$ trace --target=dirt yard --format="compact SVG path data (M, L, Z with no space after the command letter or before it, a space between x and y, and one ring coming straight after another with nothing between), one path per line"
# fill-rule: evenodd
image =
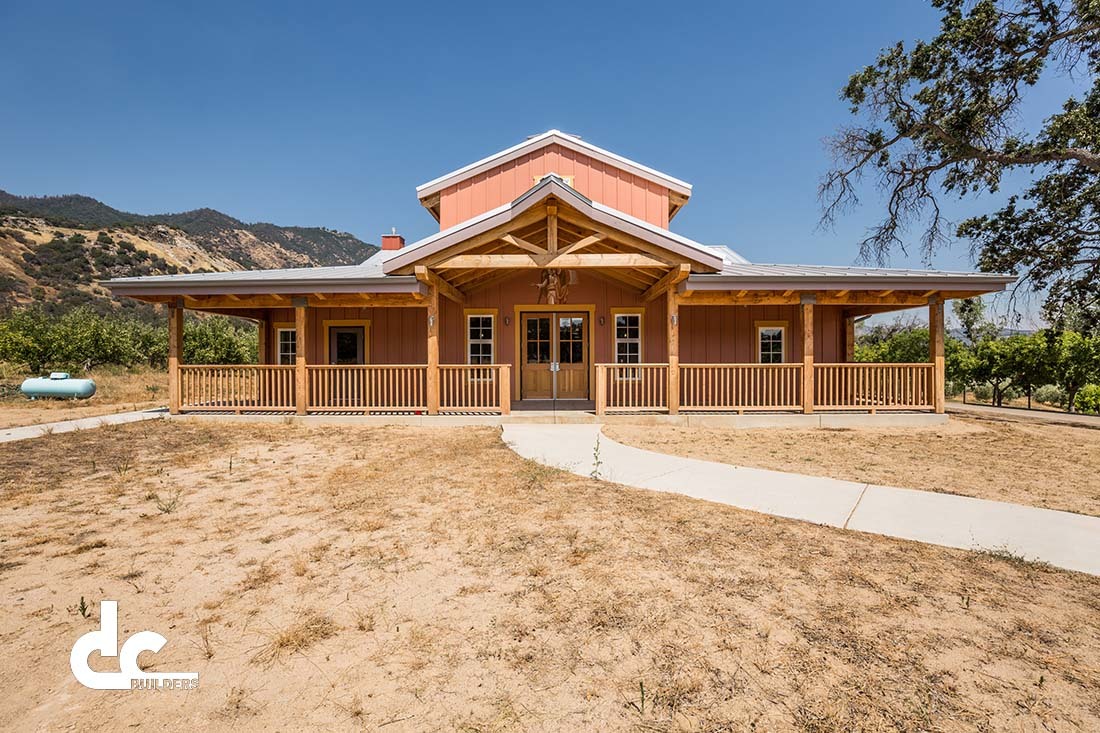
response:
M917 429L889 429L799 430L771 429L751 430L608 425L603 432L613 440L649 450L738 465L969 496L1100 516L1100 430L1023 421L995 420L953 416L946 426Z
M167 372L147 370L130 371L119 370L94 372L86 376L95 380L98 392L88 400L29 400L18 391L25 374L6 373L0 381L0 429L152 408L167 404ZM73 375L82 379L86 375Z
M919 731L1100 730L1100 579L991 555L949 550L773 518L680 497L605 484L526 463L503 446L495 429L343 428L155 421L37 438L0 447L0 590L9 604L0 618L1 730L370 730ZM69 670L69 650L80 635L99 626L98 601L118 599L120 638L147 628L166 635L169 645L140 659L149 671L198 671L201 685L191 692L98 692L80 687ZM115 661L93 657L93 666L106 672Z

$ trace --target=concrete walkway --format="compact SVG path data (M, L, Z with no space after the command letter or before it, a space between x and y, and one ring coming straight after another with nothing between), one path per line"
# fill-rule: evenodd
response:
M0 443L12 442L34 438L49 434L57 434L101 427L105 425L115 425L167 417L167 410L163 408L155 408L149 410L118 413L36 425L7 428L0 428Z
M640 488L675 493L768 514L956 548L980 550L1004 550L1024 558L1100 576L1100 518L972 498L721 464L651 452L619 444L600 434L600 425L508 425L503 426L503 439L518 455L584 476L593 475L595 445L599 437L599 478Z

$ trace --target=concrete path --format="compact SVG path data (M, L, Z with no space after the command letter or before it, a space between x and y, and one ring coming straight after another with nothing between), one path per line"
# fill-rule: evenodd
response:
M160 418L167 416L167 410L163 408L155 408L149 410L118 413L28 426L7 428L0 428L0 443L19 441L42 436L48 434L56 434L101 427L105 425L115 425Z
M587 477L595 470L594 449L599 438L599 478L644 489L676 493L763 513L956 548L980 550L1001 550L1068 569L1100 576L1100 518L979 499L721 464L657 453L622 445L601 434L599 425L504 425L503 438L518 455Z
M1100 415L1070 413L1047 410L1029 410L1025 408L1007 407L997 407L957 402L947 402L946 408L949 413L987 417L1003 418L1011 420L1032 421L1096 428L1100 429Z

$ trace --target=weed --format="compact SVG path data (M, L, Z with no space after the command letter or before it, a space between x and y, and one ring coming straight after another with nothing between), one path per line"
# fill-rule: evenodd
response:
M212 659L215 653L212 643L211 634L211 629L212 625L209 621L205 621L200 624L199 630L200 640L200 646L206 659Z
M600 476L600 471L602 464L600 452L601 448L600 439L600 435L597 435L593 451L593 467L589 477L599 480Z
M166 497L162 497L158 494L154 493L152 497L156 507L162 514L169 514L175 512L179 505L182 493L182 489L177 489Z
M77 613L83 618L87 619L91 614L90 608L86 602L85 598L81 596L78 604L71 609Z
M256 664L271 665L286 655L303 651L318 641L328 638L336 634L338 627L334 621L326 615L315 612L309 612L299 621L276 634L254 654L251 661Z

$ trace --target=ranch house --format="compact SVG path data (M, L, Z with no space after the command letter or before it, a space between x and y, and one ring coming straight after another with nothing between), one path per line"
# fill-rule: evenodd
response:
M383 235L381 250L359 265L121 278L104 283L116 294L166 305L169 318L169 399L171 412L292 413L501 413L522 408L654 413L780 411L944 411L944 301L1003 290L1012 276L968 272L750 263L728 247L702 244L669 229L673 219L692 197L691 184L553 129L424 184L416 190L421 204L439 223L439 232L410 244L397 234ZM855 320L863 315L927 306L931 337L927 361L900 364L854 363ZM184 309L234 315L256 322L260 344L257 364L205 365L181 363Z

